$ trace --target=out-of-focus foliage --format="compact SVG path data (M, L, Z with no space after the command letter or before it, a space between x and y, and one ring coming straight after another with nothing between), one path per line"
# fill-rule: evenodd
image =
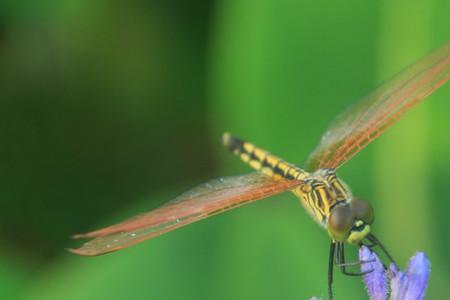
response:
M0 214L2 236L38 259L59 253L68 236L75 231L84 230L102 222L103 217L131 206L134 199L182 180L187 182L191 176L203 176L212 169L207 133L205 90L206 39L209 7L201 2L186 4L179 0L176 9L162 1L150 3L144 2L97 1L31 2L26 5L16 0L2 7L0 62L1 124L0 128L2 165L0 172L2 207ZM187 14L191 9L196 15Z
M449 36L448 1L436 0L360 2L245 0L209 1L6 1L0 3L0 182L0 240L0 299L306 299L314 295L325 297L329 238L309 217L292 195L282 195L209 219L120 252L93 258L76 257L65 252L64 247L76 245L67 238L73 233L96 228L148 210L210 177L248 172L248 168L221 148L218 142L221 131L229 130L299 165L317 142L328 122L345 107L412 62L447 41ZM354 193L368 199L376 209L375 233L402 262L413 250L425 250L434 266L428 293L431 299L444 299L450 269L448 232L450 147L449 138L450 89L447 85L338 172L352 186ZM335 285L336 299L363 299L365 290L360 279L344 277L337 272ZM348 256L357 259L356 249L349 248Z

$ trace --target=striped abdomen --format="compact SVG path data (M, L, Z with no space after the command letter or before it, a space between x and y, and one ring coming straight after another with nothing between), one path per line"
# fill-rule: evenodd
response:
M236 155L240 157L242 161L248 164L253 168L269 176L277 178L281 178L302 180L307 177L307 173L301 169L291 164L285 162L281 159L260 148L250 143L233 136L228 133L224 133L222 137L222 144Z
M350 191L344 183L336 177L334 169L321 169L311 174L293 165L288 163L264 150L261 149L252 144L230 135L229 133L225 133L222 138L222 143L230 150L253 168L260 171L265 174L277 178L283 178L303 181L304 182L291 191L301 200L304 207L317 222L325 228L331 211L337 204L346 203L351 200L351 195Z

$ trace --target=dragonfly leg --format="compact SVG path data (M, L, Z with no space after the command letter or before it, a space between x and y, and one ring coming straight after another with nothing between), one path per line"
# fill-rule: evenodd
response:
M365 263L373 262L375 260L363 261L345 262L345 252L344 245L343 243L339 243L337 247L337 252L336 256L337 260L336 266L340 267L341 271L344 275L351 276L362 276L366 274L370 273L374 270L370 270L363 272L351 272L347 271L347 267L352 266L356 266Z
M331 241L330 245L329 256L328 275L328 296L329 300L332 300L333 298L332 286L333 282L333 272L335 261L335 255L336 243L333 241Z
M368 240L373 244L379 246L382 251L383 251L386 256L393 264L397 265L395 261L388 251L387 250L383 245L373 234L369 234L367 237ZM383 264L385 268L387 267Z
M374 270L370 270L363 272L351 272L347 271L347 267L360 265L361 264L373 262L375 260L363 261L345 262L345 253L344 244L341 242L337 242L331 241L330 246L329 254L328 277L328 296L330 300L334 299L333 298L332 286L333 282L333 273L334 265L340 268L341 272L345 275L350 276L360 276L364 275L373 271Z
M366 244L362 242L359 243L360 248L362 246L368 247L367 248L371 249L376 246L377 246L377 244L371 241L370 241Z

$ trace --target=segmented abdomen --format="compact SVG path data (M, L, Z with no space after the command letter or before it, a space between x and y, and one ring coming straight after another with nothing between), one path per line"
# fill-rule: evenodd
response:
M257 147L253 144L231 135L228 133L224 133L222 137L222 144L240 158L242 160L253 168L260 171L265 174L277 178L281 178L303 180L307 175L307 173L294 165L290 164L262 149Z

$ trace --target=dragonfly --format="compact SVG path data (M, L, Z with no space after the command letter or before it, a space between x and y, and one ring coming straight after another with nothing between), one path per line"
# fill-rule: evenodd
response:
M362 262L345 262L344 245L348 244L360 246L365 243L373 247L378 245L392 262L392 257L371 230L374 218L373 208L368 202L353 196L350 189L344 181L337 176L335 171L388 129L410 110L448 81L450 77L450 41L445 45L424 57L383 84L361 100L352 105L332 122L302 168L287 162L263 149L228 133L222 135L222 144L256 171L244 175L220 178L208 181L184 193L160 207L117 224L90 232L73 235L77 239L90 239L80 247L68 250L73 253L85 256L95 256L123 249L189 224L243 205L287 191L292 192L311 216L331 237L328 268L328 297L332 299L333 270L336 265L345 275L360 275L364 274L349 272L348 267Z

